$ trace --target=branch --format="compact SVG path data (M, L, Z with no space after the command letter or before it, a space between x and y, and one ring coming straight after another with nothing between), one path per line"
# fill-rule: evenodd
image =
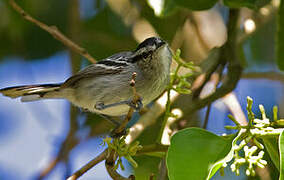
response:
M244 73L242 76L242 78L247 79L266 79L276 81L284 82L284 74L279 72L274 72L270 71L272 72L252 72Z
M106 159L107 151L107 149L105 150L100 154L85 165L82 167L71 176L66 180L75 180L77 179L93 167L97 164Z
M112 179L117 180L131 180L135 179L132 175L128 178L126 178L122 176L118 173L117 172L114 167L115 166L111 166L106 163L106 168L109 174L112 178Z
M74 106L70 106L70 118L69 120L70 126L67 137L65 139L61 145L59 149L59 151L56 156L51 163L49 163L47 167L41 172L39 178L37 179L43 179L52 172L58 163L62 162L66 165L64 166L68 166L69 155L71 150L79 143L78 139L76 137L76 133L78 129L77 118L77 110ZM69 33L68 31L69 36L73 39L76 38L76 35L79 34L80 28L79 8L79 4L78 0L71 0L69 6L69 10L68 17L69 21L68 25ZM70 53L70 59L72 67L72 71L73 73L78 71L80 67L80 56L70 50L69 55ZM70 175L68 173L68 167L67 167L66 168L66 175Z
M122 134L126 127L128 123L131 119L134 112L134 108L132 107L130 107L127 115L125 119L118 128L115 129L114 133L117 137L118 134L118 136ZM135 106L136 105L140 98L140 97L137 93L135 86L135 81L137 74L136 72L133 72L131 82L130 80L130 85L132 88L133 94L133 98L132 102Z
M79 46L69 39L56 28L58 27L53 26L49 26L37 20L24 11L14 0L9 0L9 3L13 9L17 12L26 20L36 25L42 29L46 31L50 34L56 39L72 50L84 57L88 60L93 63L96 63L96 60L83 48Z
M197 99L191 102L192 103L187 103L183 108L185 113L184 116L191 114L197 110L201 109L202 108L216 100L224 96L233 90L236 86L241 76L243 68L242 68L238 59L236 51L237 51L237 39L238 26L239 10L237 9L230 9L229 20L227 27L228 31L228 39L227 41L221 49L220 55L219 58L222 59L220 62L224 61L228 62L228 71L227 76L224 82L221 87L216 90L213 94L203 99Z
M107 170L109 174L112 178L112 179L117 180L130 180L128 179L132 180L133 178L133 176L131 176L128 178L126 178L122 176L118 173L117 172L115 166L115 162L117 158L117 155L114 149L112 149L110 153L108 155L106 159L105 164ZM135 180L135 177L134 178Z

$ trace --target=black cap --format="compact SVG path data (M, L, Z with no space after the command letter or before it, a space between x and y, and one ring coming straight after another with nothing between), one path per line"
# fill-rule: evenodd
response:
M158 48L164 44L167 43L158 37L151 37L146 39L141 43L139 44L136 50L136 51L144 47L152 46L155 45L156 47L157 48Z

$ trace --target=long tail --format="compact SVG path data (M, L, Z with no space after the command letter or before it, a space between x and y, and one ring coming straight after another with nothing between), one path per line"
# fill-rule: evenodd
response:
M6 96L13 98L21 97L21 101L24 102L34 101L47 98L62 98L62 96L60 92L60 88L61 84L44 84L40 85L33 85L17 86L0 89L0 93L1 93Z

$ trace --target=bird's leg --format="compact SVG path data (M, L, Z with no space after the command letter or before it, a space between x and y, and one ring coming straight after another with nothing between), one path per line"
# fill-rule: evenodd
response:
M141 98L136 102L138 103L134 103L132 99L124 101L116 102L118 103L108 104L106 105L102 102L97 102L95 106L93 107L98 110L103 110L108 108L113 107L120 105L125 104L129 106L137 111L138 111L143 107L142 98Z

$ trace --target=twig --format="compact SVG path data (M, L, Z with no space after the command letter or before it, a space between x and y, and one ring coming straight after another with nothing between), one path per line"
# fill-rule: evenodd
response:
M212 74L211 79L212 83L213 81L214 87L214 91L211 87L210 89L213 91L210 93L213 93L216 89L219 84L221 79L222 79L223 72L225 64L224 63L216 70L219 72ZM204 130L205 128L206 130L207 126L209 119L210 112L212 103L209 103L207 107L206 114L203 126ZM202 95L202 91L201 94L199 95Z
M49 26L37 20L24 11L14 0L9 0L9 3L15 11L19 13L24 19L32 23L33 23L49 33L56 39L72 50L81 55L91 62L96 64L96 60L83 48L76 44L59 31L56 26Z
M131 176L128 178L126 178L122 176L118 173L117 172L115 166L115 162L117 158L117 154L116 154L115 150L111 150L111 151L108 155L106 159L105 164L107 170L110 176L115 180L132 180L133 178L133 176Z
M212 104L210 102L207 107L205 119L203 125L203 129L206 129L207 127L208 121L209 123L209 118L211 107Z
M119 135L120 134L124 131L128 123L131 119L134 112L134 108L132 107L130 107L128 113L126 117L119 127L117 129L116 128L114 133ZM137 74L136 72L133 72L131 82L130 80L130 85L132 88L133 94L133 98L132 102L135 106L136 105L140 98L140 97L137 93L135 86L135 82Z
M61 160L59 156L57 154L57 157L50 162L46 168L40 172L40 174L38 178L36 179L39 180L44 179L44 177L46 177L49 173L50 175L50 173Z
M266 79L275 81L279 81L283 83L284 83L284 74L279 72L267 71L269 72L249 72L242 74L242 78L245 79Z
M131 176L128 178L126 178L122 176L118 173L117 172L114 167L115 166L111 166L107 164L106 163L106 168L110 176L115 180L127 180L131 179L132 180L133 178L133 176Z
M186 116L202 108L216 100L224 96L235 88L241 76L243 68L241 66L236 53L237 45L236 36L237 38L238 26L239 10L237 9L230 9L229 19L228 26L228 39L224 46L221 49L220 56L219 58L226 60L228 63L228 71L227 76L224 82L221 87L216 90L216 92L209 96L203 99L197 99L187 104L186 103L184 107L181 108L185 111L184 116Z
M108 155L106 159L105 164L107 170L110 176L115 180L132 180L136 178L134 177L136 176L132 175L128 178L126 178L117 173L115 166L115 162L117 158L117 155L114 149L112 149ZM126 117L119 127L115 129L114 133L115 137L116 138L120 138L121 133L122 134L126 127L128 123L131 119L134 112L134 108L133 107L129 107L129 109L128 113ZM130 83L131 88L132 86L133 96L132 102L135 106L136 105L140 98L140 97L137 93L135 86L135 82L137 74L136 72L133 72L132 77Z
M100 154L93 159L85 165L82 167L71 176L66 180L75 180L81 176L97 164L106 159L107 151L108 153L107 149L105 150Z

